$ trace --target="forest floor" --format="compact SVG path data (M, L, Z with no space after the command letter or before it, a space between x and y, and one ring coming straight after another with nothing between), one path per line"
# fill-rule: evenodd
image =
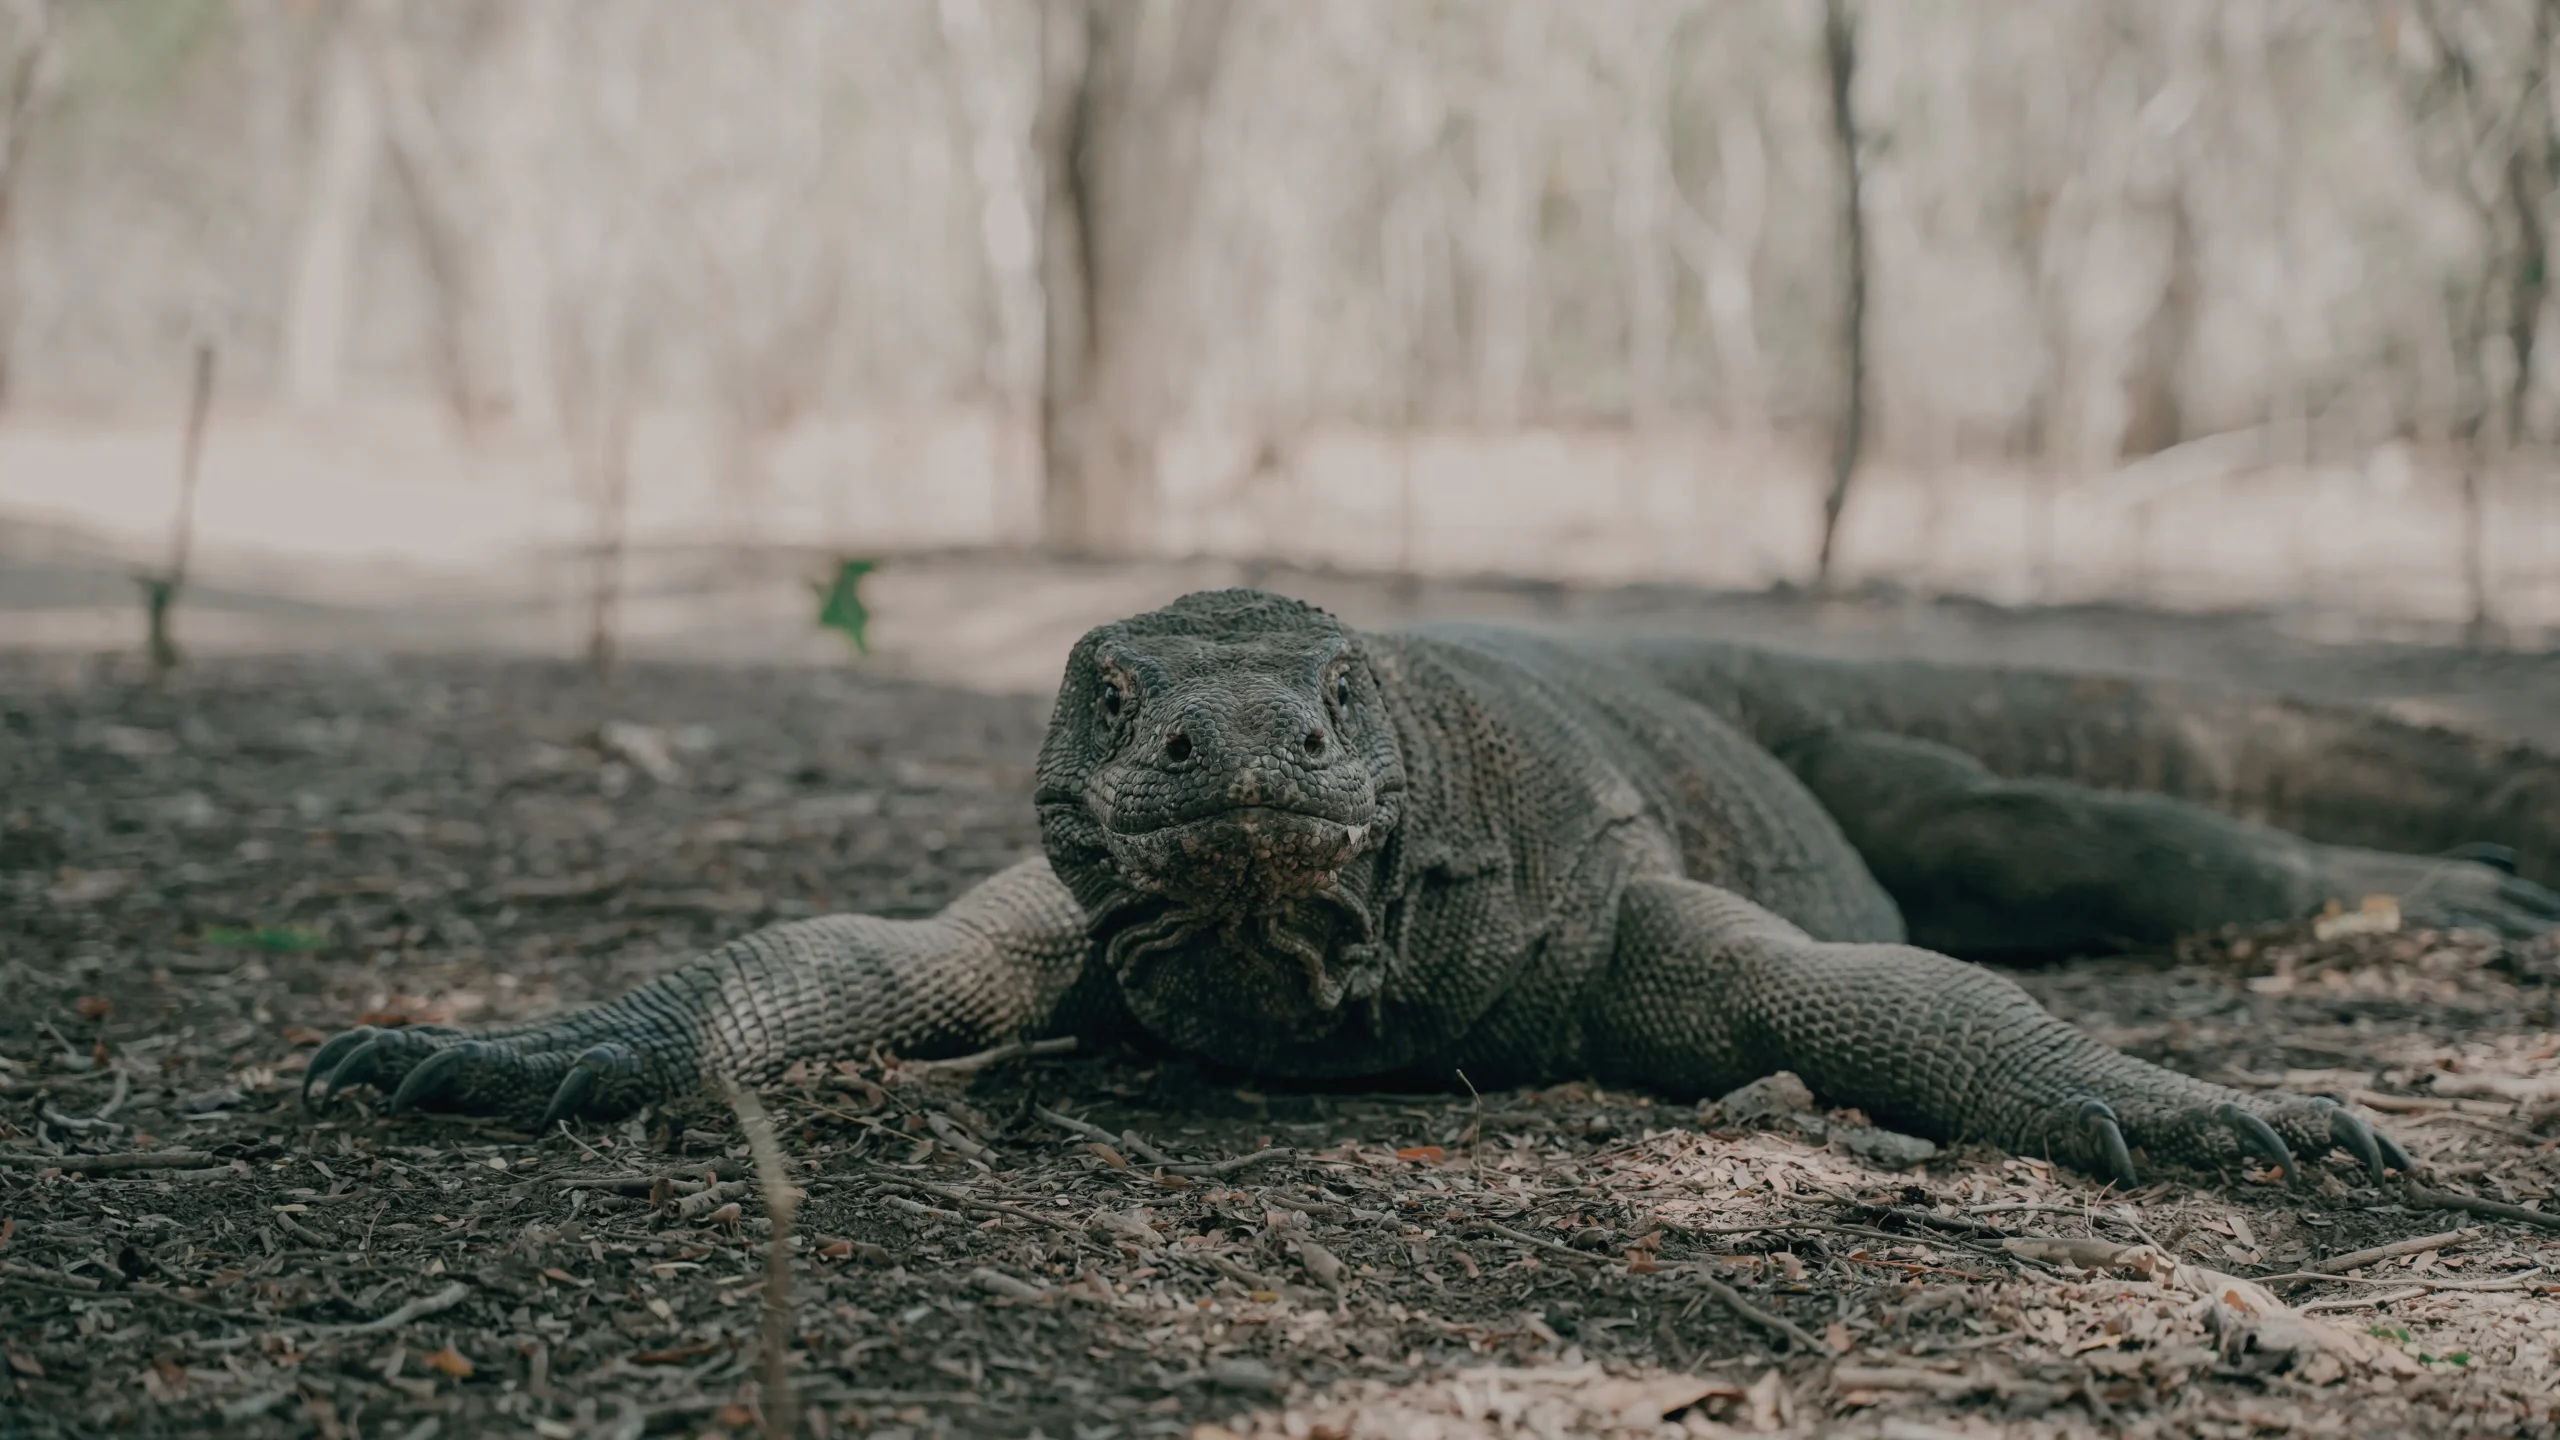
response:
M630 668L609 685L539 660L218 659L151 690L122 661L0 652L0 1435L223 1433L388 1439L754 1433L771 1222L736 1117L708 1096L623 1124L536 1135L450 1118L381 1115L361 1096L317 1117L296 1103L301 1066L324 1035L362 1020L491 1024L613 994L747 928L828 908L919 914L1037 846L1027 787L1044 705L820 669ZM802 1201L787 1272L788 1367L806 1433L1268 1436L2560 1434L2560 1233L2421 1205L2331 1160L2299 1189L2264 1174L2164 1175L2131 1194L1990 1150L1865 1159L1853 1116L1747 1118L1581 1085L1480 1095L1296 1091L1137 1054L1033 1054L958 1070L879 1057L791 1077L764 1094ZM2560 1071L2554 950L2376 928L2322 939L2301 926L2023 974L2053 1008L2140 1055L2230 1084L2350 1094L2402 1139L2442 1190L2559 1209ZM2281 1281L2342 1253L2430 1235L2433 1241L2336 1276Z

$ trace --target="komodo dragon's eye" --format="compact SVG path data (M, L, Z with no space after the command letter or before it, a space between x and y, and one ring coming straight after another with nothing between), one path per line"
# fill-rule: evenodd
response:
M1337 671L1333 678L1331 692L1333 701L1337 707L1348 709L1352 698L1352 687L1349 670Z
M1100 690L1099 702L1104 714L1114 720L1119 719L1128 707L1129 701L1126 685L1115 679L1105 681Z

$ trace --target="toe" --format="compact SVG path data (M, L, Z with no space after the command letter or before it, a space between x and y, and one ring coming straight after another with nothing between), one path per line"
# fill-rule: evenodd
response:
M489 1059L490 1047L481 1041L469 1040L438 1051L413 1067L402 1080L390 1099L389 1108L396 1113L420 1107L452 1090L468 1071Z
M2338 1147L2346 1150L2362 1162L2371 1181L2378 1185L2384 1182L2386 1158L2380 1142L2372 1128L2358 1116L2334 1102L2324 1100L2319 1102L2328 1118L2330 1141Z
M2383 1158L2389 1167L2404 1176L2413 1175L2415 1168L2413 1160L2388 1132L2376 1130L2371 1132Z
M337 1090L344 1087L334 1074L351 1054L364 1046L381 1032L373 1025L361 1025L332 1037L313 1053L306 1065L301 1088L301 1103L306 1110L313 1107L312 1093L315 1082L329 1081L321 1087L320 1105L324 1108Z
M609 1043L593 1046L578 1056L561 1080L539 1122L538 1128L546 1130L566 1119L582 1117L608 1107L597 1105L609 1081L630 1081L639 1071L637 1056L627 1045Z
M2139 1181L2118 1117L2113 1109L2104 1102L2093 1097L2083 1097L2074 1104L2072 1109L2085 1135L2095 1143L2108 1179L2129 1189L2138 1185Z
M2229 1129L2247 1153L2254 1154L2279 1170L2288 1184L2300 1180L2299 1168L2284 1141L2265 1120L2235 1103L2226 1101L2215 1107L2214 1118Z

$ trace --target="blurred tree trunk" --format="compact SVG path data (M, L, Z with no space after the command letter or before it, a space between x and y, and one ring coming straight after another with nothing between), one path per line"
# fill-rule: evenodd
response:
M10 398L18 303L15 203L25 177L31 142L51 79L50 70L56 42L50 5L43 0L22 0L10 9L12 52L6 58L0 93L0 407Z
M2195 229L2183 197L2173 191L2166 202L2169 236L2164 289L2138 340L2135 370L2131 378L2130 410L2120 451L2127 456L2151 455L2180 444L2186 436L2180 373L2192 339L2198 299Z
M338 14L325 44L319 95L319 131L304 187L284 322L284 371L287 396L296 405L327 406L339 397L356 273L356 257L370 209L380 145L380 128L372 84L353 16Z
M984 364L986 383L1004 407L1027 407L1038 378L1040 255L1029 206L1020 141L1022 123L983 0L938 0L936 15L945 58L966 129L971 172L978 194L980 255L986 287L987 355Z
M557 426L552 327L553 285L542 237L545 175L542 162L558 121L563 76L562 33L568 17L558 5L508 6L497 12L503 31L496 64L504 77L488 136L491 212L486 231L492 316L496 330L496 367L509 417L540 432Z
M1041 7L1042 87L1036 134L1044 185L1040 264L1045 330L1041 403L1046 542L1070 555L1124 553L1143 546L1153 516L1158 443L1175 414L1187 304L1186 269L1199 183L1201 122L1216 79L1229 13L1228 0L1055 0Z
M2475 646L2488 644L2498 632L2490 541L2489 490L2506 456L2526 440L2536 343L2548 290L2550 247L2547 212L2560 159L2560 117L2555 117L2550 81L2553 46L2560 38L2560 0L2534 0L2451 8L2442 0L2419 0L2413 7L2435 51L2436 64L2420 88L2412 118L2422 125L2438 114L2446 118L2452 153L2447 164L2478 219L2482 236L2481 275L2448 317L2457 382L2452 423L2464 517L2460 562L2468 603L2467 639ZM2493 375L2488 351L2503 347L2507 373Z
M1831 115L1839 159L1844 286L1842 337L1843 392L1833 438L1830 485L1825 498L1816 582L1822 588L1831 583L1839 523L1864 445L1866 424L1868 249L1857 121L1853 96L1856 67L1855 27L1846 0L1826 0L1824 47Z

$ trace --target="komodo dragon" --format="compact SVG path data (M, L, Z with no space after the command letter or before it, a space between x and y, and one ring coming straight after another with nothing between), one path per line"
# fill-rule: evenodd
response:
M1935 1139L1980 1140L2133 1182L2135 1154L2199 1166L2346 1151L2376 1177L2408 1162L2399 1147L2329 1100L2237 1092L2122 1055L2053 1017L2005 976L1934 951L2062 950L2152 941L2229 922L2281 920L2388 891L2413 922L2537 934L2560 920L2560 895L2538 883L2560 859L2560 761L2343 710L2008 670L1827 662L1689 640L1567 640L1474 626L1364 634L1296 600L1236 589L1201 593L1089 633L1072 650L1038 763L1035 800L1046 854L994 874L927 920L835 915L761 929L607 1004L476 1036L438 1027L356 1028L327 1041L309 1063L306 1100L370 1083L392 1102L552 1121L614 1117L722 1074L769 1078L791 1062L888 1051L926 1059L1044 1034L1147 1034L1177 1050L1262 1076L1525 1083L1581 1076L1695 1096L1791 1068L1825 1099ZM2177 797L2289 819L2315 836L2438 847L2503 827L2522 851L2435 860L2303 839Z

